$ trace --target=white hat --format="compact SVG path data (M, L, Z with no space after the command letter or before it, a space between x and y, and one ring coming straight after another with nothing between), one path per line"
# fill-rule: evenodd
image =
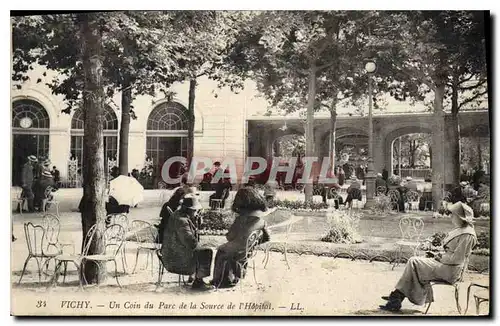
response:
M466 181L462 181L461 183L460 181L460 186L464 187L468 185L469 183Z
M412 179L412 177L411 176L407 176L406 179L406 181L411 181Z

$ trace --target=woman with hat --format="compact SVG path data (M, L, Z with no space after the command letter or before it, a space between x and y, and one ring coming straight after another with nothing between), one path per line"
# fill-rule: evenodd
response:
M467 265L472 249L477 244L477 239L473 224L473 211L469 206L461 202L458 202L448 207L451 214L452 223L455 228L450 231L442 242L444 251L436 255L429 252L427 257L411 257L408 261L402 276L396 285L395 289L389 296L381 297L388 302L380 307L382 310L397 311L401 310L401 303L406 297L412 303L418 305L422 305L433 301L433 292L429 282L438 280L445 281L452 284L458 281Z
M209 287L204 283L203 278L210 276L210 272L212 259L212 249L200 247L198 238L197 219L198 212L202 207L195 194L186 194L182 200L180 208L171 215L167 223L167 227L164 231L161 252L161 260L166 270L172 273L182 275L194 275L194 280L192 287L196 289L208 289Z
M232 211L238 215L226 235L228 242L218 247L215 259L213 285L219 288L235 286L243 275L245 271L240 269L237 262L244 263L242 260L245 256L247 239L254 230L263 230L262 243L270 240L265 221L261 219L268 211L264 197L259 194L257 190L252 187L246 187L241 189L236 194L232 206Z

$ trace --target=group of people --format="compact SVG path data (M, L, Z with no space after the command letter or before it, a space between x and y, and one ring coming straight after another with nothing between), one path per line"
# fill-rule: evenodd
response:
M222 288L235 286L241 278L245 276L246 266L245 256L247 240L253 231L258 230L262 231L261 243L269 241L269 234L265 222L262 218L268 210L265 199L254 187L244 187L236 193L231 209L237 216L226 236L227 242L219 247L215 256L214 274L210 283L206 283L204 279L210 276L213 253L212 249L200 245L199 236L199 230L202 223L199 213L202 207L199 201L196 188L185 185L178 188L169 200L163 206L160 213L161 221L157 226L159 233L159 240L161 244L161 261L168 272L189 276L188 282L192 282L191 288L205 290L215 287Z
M214 164L211 170L204 174L200 186L202 191L216 191L209 197L209 204L211 208L215 208L215 200L220 201L220 208L224 208L226 200L229 196L229 192L232 190L232 186L230 178L223 178L221 173L227 174L229 173L229 169L222 170L221 163L217 161ZM212 182L215 177L219 178L216 184Z
M27 161L23 166L21 178L21 184L22 190L21 197L26 200L27 204L28 212L43 211L44 209L42 202L47 197L46 191L49 186L55 191L58 189L59 179L59 172L55 166L51 170L50 167L51 163L50 160L39 161L36 156L31 155L27 157ZM16 209L21 210L21 206Z

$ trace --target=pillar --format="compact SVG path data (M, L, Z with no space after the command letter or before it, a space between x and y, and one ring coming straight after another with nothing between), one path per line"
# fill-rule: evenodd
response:
M66 127L60 129L51 129L49 132L49 159L51 160L51 164L50 168L52 169L52 166L56 166L60 173L61 179L62 181L66 180L68 172L68 162L70 158L71 137Z
M132 129L129 133L128 161L129 162L128 167L130 173L133 169L137 169L140 171L144 166L146 151L146 133L143 131L132 131Z

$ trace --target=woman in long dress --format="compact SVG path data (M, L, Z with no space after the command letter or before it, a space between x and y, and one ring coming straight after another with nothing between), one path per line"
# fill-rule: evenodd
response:
M265 221L261 219L268 211L265 200L253 187L246 187L239 190L235 196L232 207L233 212L237 213L238 215L229 230L226 236L228 242L219 247L215 258L214 275L212 282L213 285L219 288L231 287L237 284L240 278L244 277L245 269L241 270L240 266L237 262L244 266L245 253L247 240L252 232L256 230L262 230L263 232L261 243L269 241L269 234L267 230Z
M445 281L452 284L459 280L464 269L467 268L468 259L477 241L476 233L472 224L473 216L472 208L462 202L458 202L448 207L451 213L452 223L455 228L449 232L443 242L443 246L444 252L438 254L431 258L417 257L411 257L408 261L402 276L396 285L395 289L389 296L381 297L388 302L384 305L380 306L381 310L396 311L400 311L402 302L406 297L412 303L416 305L422 305L433 301L432 287L430 285L430 281Z

